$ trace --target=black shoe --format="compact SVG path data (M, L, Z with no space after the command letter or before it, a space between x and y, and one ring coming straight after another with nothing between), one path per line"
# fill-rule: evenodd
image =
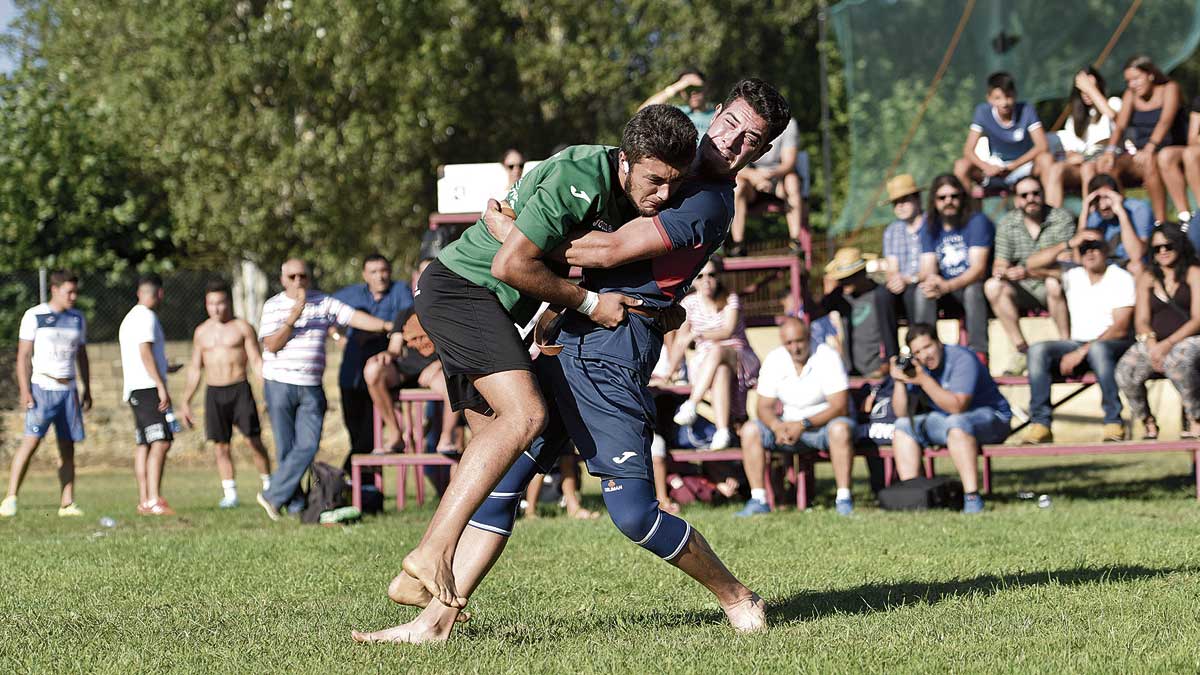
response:
M738 242L734 242L725 247L725 253L726 257L743 257L746 255L746 251L744 243Z
M792 253L799 255L804 253L803 242L799 239L791 239L789 242L789 248Z

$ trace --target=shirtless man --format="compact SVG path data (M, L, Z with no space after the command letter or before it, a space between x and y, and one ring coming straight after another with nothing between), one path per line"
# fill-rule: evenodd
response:
M261 374L262 361L255 329L246 321L232 315L230 287L222 280L213 280L206 286L205 305L209 318L195 329L192 354L181 412L183 420L190 426L196 426L190 405L200 383L201 371L206 369L205 422L206 438L215 444L217 466L224 495L218 506L223 509L238 507L234 467L231 455L232 428L236 425L254 451L253 457L265 491L269 485L270 466L268 454L261 440L261 426L254 397L246 375L247 362Z

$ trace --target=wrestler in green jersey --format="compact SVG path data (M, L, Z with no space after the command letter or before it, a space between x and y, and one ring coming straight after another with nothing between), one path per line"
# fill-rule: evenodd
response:
M618 148L600 145L580 145L567 148L541 163L525 176L509 191L506 200L516 214L515 225L529 240L543 251L552 250L565 240L571 230L584 226L609 232L639 215L625 194L617 175ZM537 299L521 295L517 290L495 278L491 272L491 264L502 244L489 233L482 217L437 257L445 267L468 280L493 291L516 324L526 324L541 303Z

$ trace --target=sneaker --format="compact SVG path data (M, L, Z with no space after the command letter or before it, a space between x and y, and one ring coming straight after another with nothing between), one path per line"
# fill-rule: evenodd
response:
M1107 423L1103 425L1102 438L1103 442L1120 442L1125 440L1125 429L1123 423Z
M72 503L61 507L58 510L58 517L77 517L85 515L82 509L80 509L73 501Z
M144 515L161 516L171 516L176 514L162 497L146 503L144 512L138 511Z
M853 514L853 503L852 499L837 499L835 502L835 508L838 515L847 516Z
M696 404L690 400L686 400L679 408L673 417L673 421L680 426L690 426L696 421L697 415Z
M231 497L225 497L221 499L218 505L219 509L231 509L239 507L239 498L235 495Z
M1027 355L1021 352L1016 352L1013 356L1003 374L1009 376L1018 377L1024 375L1027 371Z
M261 506L272 521L279 521L281 516L278 511L264 496L261 492L256 495L256 502Z
M709 445L709 450L722 450L730 447L732 440L732 435L729 429L716 429Z
M982 497L978 493L965 495L962 513L967 514L978 514L984 512L984 502Z
M17 513L17 496L6 496L0 504L0 517L14 517Z
M1021 440L1023 444L1041 444L1053 442L1053 435L1049 426L1038 423L1030 423L1022 435Z
M771 513L771 508L767 503L761 500L753 499L749 499L742 510L735 514L735 517L749 517L757 515Z

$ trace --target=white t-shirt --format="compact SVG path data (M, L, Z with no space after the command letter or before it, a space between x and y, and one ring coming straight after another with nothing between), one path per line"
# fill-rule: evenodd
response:
M756 390L759 396L777 399L784 403L782 421L791 422L814 416L827 408L829 395L848 390L848 377L840 355L826 344L820 344L798 374L790 353L782 346L776 348L768 354L762 365Z
M347 326L356 309L320 291L309 290L300 317L295 323L288 340L277 353L264 349L263 356L263 377L267 380L302 386L320 386L326 363L325 347L328 328L333 325ZM264 338L280 331L296 302L282 291L265 302L260 323L260 335Z
M123 396L124 400L129 400L131 393L137 390L156 388L156 384L141 359L140 344L151 343L153 356L159 375L165 381L167 374L168 364L165 352L165 338L161 324L155 312L144 305L137 304L131 309L121 323L118 333L124 379Z
M1068 118L1064 128L1057 133L1064 151L1085 154L1102 149L1102 143L1107 139L1111 139L1112 132L1115 125L1115 121L1099 115L1097 120L1089 124L1081 138L1074 127L1074 122L1072 118ZM1112 110L1119 113L1122 103L1121 99L1116 97L1109 97L1108 103ZM1116 142L1114 138L1112 142Z
M1114 264L1110 264L1099 282L1093 285L1084 267L1074 267L1064 272L1062 281L1070 316L1070 336L1072 340L1085 342L1094 340L1112 326L1114 309L1134 306L1136 297L1135 283L1131 274Z
M75 386L73 382L62 383L58 380L71 380L75 379L76 355L79 347L86 344L86 323L82 313L72 308L58 313L45 302L25 311L19 326L19 340L33 343L31 382L46 390L66 390Z

